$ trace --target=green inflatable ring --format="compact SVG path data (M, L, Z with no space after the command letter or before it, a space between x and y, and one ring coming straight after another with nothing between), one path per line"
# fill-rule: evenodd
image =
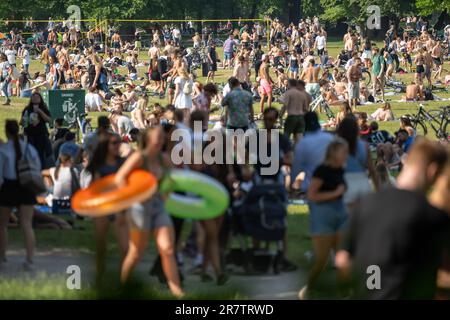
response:
M199 220L211 219L224 214L229 205L229 195L225 187L216 180L204 174L193 171L174 169L164 178L160 185L160 193L170 193L168 198L165 202L165 208L170 215L181 218L187 218ZM196 197L174 193L175 192L184 192L198 196Z

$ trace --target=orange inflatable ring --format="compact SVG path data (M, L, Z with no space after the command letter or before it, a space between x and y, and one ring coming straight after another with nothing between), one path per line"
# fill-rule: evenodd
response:
M99 217L117 213L130 207L136 203L145 201L155 193L158 185L157 180L153 175L146 171L142 170L134 170L128 177L126 186L119 188L115 185L115 174L109 175L93 182L87 189L83 189L78 191L73 195L71 203L73 210L80 215L94 217Z

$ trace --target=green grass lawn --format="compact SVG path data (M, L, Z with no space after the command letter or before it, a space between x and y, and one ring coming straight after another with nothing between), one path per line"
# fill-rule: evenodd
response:
M100 292L90 289L84 290L80 293L66 290L61 279L50 277L44 274L36 278L30 279L0 279L0 299L17 298L22 299L71 299L80 298L84 299L99 298L168 298L167 292L159 292L136 285L132 291L116 291L108 289ZM37 246L38 250L65 248L93 254L95 250L94 230L91 221L79 222L84 230L36 230ZM307 263L304 258L304 253L312 248L308 230L309 226L307 206L290 206L288 218L288 258L299 265L304 273L307 269ZM28 99L13 98L11 106L0 106L0 139L4 139L4 123L6 119L19 119L21 111L27 103ZM396 118L404 114L415 114L418 107L418 103L407 103L391 102ZM214 292L205 296L194 294L187 297L195 299L199 298L224 299L241 297L234 289ZM20 230L10 230L10 248L22 248L23 239ZM390 122L380 122L380 128L392 133L400 128L397 120ZM108 248L108 255L117 256L117 244L111 233ZM225 82L232 71L219 69L216 76L216 82ZM336 56L342 46L341 42L333 42L328 45L331 56ZM427 108L433 109L450 104L446 101L425 102ZM367 106L361 106L360 110L370 114L378 108L379 104ZM32 61L30 72L42 71L43 67L38 61ZM408 83L412 78L411 74L397 75L398 79ZM152 97L151 103L159 102L164 105L167 101ZM389 96L388 101L400 100L401 96ZM190 229L188 222L183 230L185 237ZM448 93L438 93L439 97L446 98L450 97ZM254 103L255 112L259 112L259 103ZM139 71L141 76L147 68L142 66ZM99 113L92 113L87 117L96 118ZM141 60L145 59L146 53L142 52L140 56ZM155 251L153 243L150 249L153 255ZM326 116L322 114L321 119L325 120ZM428 133L430 137L434 138L433 133ZM275 103L275 107L280 107L279 103ZM206 79L200 77L200 81ZM338 111L333 107L334 112Z
M0 106L0 140L5 138L3 127L5 119L19 119L21 110L24 108L29 99L13 98L11 106ZM386 97L387 101L390 101L394 111L394 114L397 118L404 114L413 114L417 112L418 103L408 103L392 102L403 98L400 95ZM225 83L231 74L230 70L219 69L216 74L215 81L218 83ZM342 48L342 42L338 41L328 43L328 49L331 56L335 57ZM387 130L392 133L398 129L398 121L391 122L379 122L380 128ZM436 109L441 106L450 105L448 101L428 101L424 103L427 108ZM32 73L43 70L43 65L36 60L33 60L30 66L30 73ZM381 104L372 104L374 105L361 106L359 109L369 114L375 111ZM395 75L398 80L408 83L413 79L413 74ZM151 97L149 102L154 103L158 102L163 105L167 103L166 99L162 100L156 97ZM140 61L148 61L147 53L143 51L139 54ZM138 67L139 76L143 76L148 67ZM450 93L443 92L437 94L442 98L450 98ZM259 103L254 102L254 108L255 112L259 113ZM95 118L99 115L94 112L89 114L89 117ZM126 68L121 68L121 73L126 74ZM222 55L222 50L220 47L218 50L220 58ZM279 108L280 104L276 102L272 106ZM326 120L326 116L321 113L321 119ZM445 65L448 70L450 65L447 61ZM205 78L199 77L200 82L205 81ZM332 107L333 111L337 113L337 107ZM430 138L434 138L433 133L429 133ZM18 59L18 65L22 62ZM95 125L95 121L92 123Z

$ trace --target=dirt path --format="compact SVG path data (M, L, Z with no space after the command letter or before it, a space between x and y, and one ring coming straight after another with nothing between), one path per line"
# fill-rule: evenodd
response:
M243 275L231 274L229 283L223 287L218 287L213 283L205 283L201 282L198 275L192 274L189 270L193 267L189 258L182 269L185 276L184 287L186 291L207 296L209 292L214 292L218 294L229 286L234 288L239 287L240 294L251 299L296 299L297 294L300 284L304 283L305 275L305 271L285 272L277 275L271 274L249 276ZM71 250L61 249L56 249L52 250L37 250L35 260L35 270L32 272L27 272L22 269L22 263L24 260L24 252L21 250L10 250L7 252L8 262L0 271L0 284L2 280L1 277L9 278L16 278L37 277L43 274L50 276L59 276L64 279L69 275L65 272L70 265L76 265L80 267L83 287L85 284L90 285L94 274L94 256L89 253ZM146 255L137 268L136 273L151 286L161 286L154 277L148 276L148 271L153 262L153 258ZM118 258L109 258L107 264L113 266L118 270L119 264Z

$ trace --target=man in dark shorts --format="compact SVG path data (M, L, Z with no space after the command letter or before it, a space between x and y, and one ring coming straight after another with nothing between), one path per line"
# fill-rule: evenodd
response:
M214 83L214 77L217 70L217 55L216 46L214 42L215 41L212 41L209 46L207 50L208 65L208 69L207 84L210 80Z
M294 79L289 79L288 84L288 89L283 95L281 99L283 103L280 113L280 118L281 120L285 112L287 112L287 117L284 124L284 132L289 139L293 134L294 138L295 143L304 135L305 127L304 114L308 111L311 98L306 91L301 92L298 88L298 81Z
M445 147L436 142L432 142L423 138L414 143L397 181L397 188L384 190L364 197L357 202L350 216L349 230L344 237L342 249L336 255L336 265L345 276L351 272L351 281L355 297L366 299L433 299L435 295L438 269L442 262L442 252L449 247L450 219L446 213L431 206L427 201L426 194L442 171L447 159Z

